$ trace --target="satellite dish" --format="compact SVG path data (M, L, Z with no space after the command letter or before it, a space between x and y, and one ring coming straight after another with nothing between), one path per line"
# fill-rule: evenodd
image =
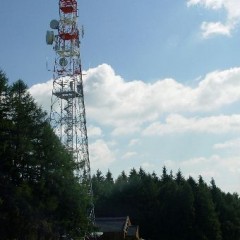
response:
M60 58L59 61L60 66L65 67L68 63L67 59L65 58Z
M50 25L51 29L58 29L59 27L59 21L54 19L55 20L51 20Z
M52 45L54 41L54 32L52 31L47 31L46 36L46 42L48 45Z

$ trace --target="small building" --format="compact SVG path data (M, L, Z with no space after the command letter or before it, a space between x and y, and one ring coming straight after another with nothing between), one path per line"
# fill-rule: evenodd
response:
M140 240L139 235L139 227L135 225L132 225L128 216L126 217L114 217L96 218L95 221L96 227L98 228L97 232L102 232L102 235L97 239L106 240Z

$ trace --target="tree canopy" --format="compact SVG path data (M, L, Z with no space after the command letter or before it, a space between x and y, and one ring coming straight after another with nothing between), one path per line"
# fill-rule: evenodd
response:
M0 233L1 239L17 239L21 240L28 239L59 239L59 236L66 235L75 239L80 239L87 232L89 227L86 213L89 203L88 194L73 172L78 168L72 157L66 150L54 132L48 122L46 115L35 102L28 92L26 84L20 79L9 86L7 76L0 70L0 227Z
M147 173L141 168L138 170L132 169L128 176L123 172L117 177L115 181L109 181L109 176L113 176L110 171L104 176L99 169L93 177L93 188L95 199L95 212L97 217L109 217L130 216L133 223L140 226L140 236L149 240L193 240L235 240L240 238L240 198L236 193L232 194L222 192L216 185L213 178L210 185L206 184L200 175L198 181L190 177L185 179L180 170L173 176L172 172L169 173L165 166L162 171L159 178L155 173Z

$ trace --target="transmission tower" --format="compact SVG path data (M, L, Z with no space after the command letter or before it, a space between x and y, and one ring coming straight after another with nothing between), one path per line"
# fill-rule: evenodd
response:
M77 22L78 18L78 13L77 0L59 0L59 19L50 21L50 26L52 30L47 31L46 38L47 45L52 45L55 52L55 59L53 73L53 85L51 103L51 112L50 117L51 123L61 141L77 163L79 167L76 173L80 180L81 184L87 187L91 202L91 206L88 213L89 223L94 223L94 208L92 202L92 189L90 165L88 147L88 142L84 98L83 84L81 64L80 53L80 36L82 31L79 30Z

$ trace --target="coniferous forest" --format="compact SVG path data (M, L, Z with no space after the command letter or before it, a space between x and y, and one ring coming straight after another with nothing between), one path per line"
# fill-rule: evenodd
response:
M74 174L78 167L74 162L72 158L64 148L48 123L46 114L38 107L28 92L27 87L22 80L18 80L10 86L4 73L0 71L0 239L5 240L29 240L56 239L67 234L75 239L80 239L82 233L88 230L86 212L89 202L87 193Z
M98 170L93 177L93 188L95 195L95 212L97 216L112 216L129 216L133 223L140 226L140 235L143 239L166 240L235 240L240 239L240 197L236 194L224 193L217 187L213 179L208 186L200 175L198 181L190 177L186 180L179 169L175 176L170 172L168 175L167 170L164 166L159 178L155 173L151 174L147 173L141 168L137 171L132 169L128 177L123 170L120 176L114 181L109 170L105 176Z
M5 74L0 71L0 239L7 240L55 240L64 235L71 239L81 239L83 233L89 230L86 213L89 203L89 198L86 190L74 173L78 167L54 133L47 119L46 113L38 106L28 92L26 84L21 79L10 85ZM130 216L132 223L140 226L140 236L145 239L161 240L240 240L240 199L238 195L223 192L217 186L213 179L208 185L200 175L197 180L191 177L185 178L179 170L175 175L164 167L160 173L147 173L142 169L132 169L127 176L124 171L114 180L110 171L104 174L99 170L93 175L92 180L94 194L95 212L96 217Z

